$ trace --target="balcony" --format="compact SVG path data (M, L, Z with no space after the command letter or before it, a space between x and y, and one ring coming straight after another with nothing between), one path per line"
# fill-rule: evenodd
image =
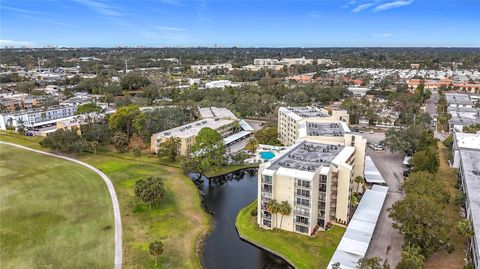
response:
M264 200L271 200L272 198L272 193L264 192L263 191L261 195L263 201Z
M261 182L266 184L270 184L271 185L272 184L272 180L270 177L269 179L262 177L262 181Z
M262 214L261 218L262 216L262 219L267 220L271 220L271 215Z
M295 209L294 211L294 215L297 215L306 217L310 217L310 213L307 211L306 211Z
M294 218L294 223L297 224L305 225L309 225L309 221L304 222L302 221L298 221L295 219Z

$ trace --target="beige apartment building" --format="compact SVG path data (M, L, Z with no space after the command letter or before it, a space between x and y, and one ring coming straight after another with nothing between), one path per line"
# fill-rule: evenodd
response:
M291 146L286 152L266 163L260 165L258 176L258 213L257 220L260 227L267 229L276 228L312 236L318 231L326 229L328 223L347 224L350 219L350 199L355 175L363 161L359 160L355 141L349 145L340 144L333 141L318 142L320 138L307 137ZM287 201L292 209L291 214L283 217L279 213L272 215L268 209L268 202L275 198L278 202Z
M278 111L278 140L287 147L296 143L298 139L302 138L300 130L305 127L307 122L339 122L349 123L349 116L346 110L335 110L335 109L328 111L326 109L309 106L304 107L280 107Z
M168 139L174 137L179 138L181 143L179 151L180 155L185 156L189 154L191 148L195 142L195 138L202 128L207 128L207 127L217 131L219 133L224 137L232 134L233 130L234 124L236 120L229 119L213 118L207 118L177 127L151 135L151 152L158 153L161 143L165 142Z

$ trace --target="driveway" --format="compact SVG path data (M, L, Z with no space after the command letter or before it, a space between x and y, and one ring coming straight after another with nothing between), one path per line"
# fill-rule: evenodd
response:
M118 200L115 190L111 181L105 174L94 167L88 164L75 159L64 156L42 151L33 149L23 146L12 143L0 141L0 144L4 144L27 150L41 154L59 158L65 160L73 162L83 166L93 171L99 175L103 180L107 186L111 199L113 207L114 212L115 232L115 246L114 269L122 269L122 230L120 212Z
M401 190L401 185L403 182L403 154L398 152L392 153L388 150L382 151L377 151L367 148L366 155L370 156L389 187L389 189L370 244L366 254L367 258L375 257L379 257L383 259L387 259L392 269L398 264L401 258L401 249L403 242L403 238L399 232L392 227L393 221L388 216L387 208L390 208L394 203L402 198L404 194ZM384 139L384 133L363 134L363 136L371 143L377 143Z

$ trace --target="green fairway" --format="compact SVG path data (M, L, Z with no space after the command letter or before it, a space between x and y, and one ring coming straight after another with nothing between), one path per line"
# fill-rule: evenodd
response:
M202 268L197 248L197 244L201 236L205 235L211 227L211 219L203 210L198 190L193 182L183 174L182 170L178 168L178 163L161 160L155 156L146 154L139 158L138 164L133 156L129 153L122 154L102 149L94 156L88 153L84 153L73 157L94 166L102 171L112 180L119 200L122 220L123 240L123 260L124 268ZM159 208L152 208L152 212L134 196L135 181L149 176L158 176L165 179L166 195ZM24 145L30 147L48 151L48 149L39 147L38 143L43 138L22 136L9 132L0 132L0 140ZM148 253L148 244L156 240L161 240L164 245L164 252L158 260L158 267ZM113 266L113 241L112 243L112 268Z
M103 181L96 173L74 163L5 145L0 145L0 262L2 268L113 268L114 254L114 239L113 212L109 194Z
M257 202L255 201L241 210L237 217L236 225L240 235L249 241L264 247L280 255L286 259L298 269L322 268L326 268L338 245L346 229L335 225L330 231L321 232L314 238L291 232L266 230L258 228L256 221L256 217L252 217L250 213L256 206Z

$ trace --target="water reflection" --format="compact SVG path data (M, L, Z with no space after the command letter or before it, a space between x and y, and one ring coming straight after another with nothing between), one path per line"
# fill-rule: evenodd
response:
M191 176L201 191L205 208L212 213L215 224L214 229L205 242L205 246L202 258L205 268L210 269L280 269L292 268L285 261L270 253L254 246L240 239L235 228L235 222L238 211L256 199L257 193L257 178L255 170L251 170L232 173L226 176L209 180L203 176L193 175Z

